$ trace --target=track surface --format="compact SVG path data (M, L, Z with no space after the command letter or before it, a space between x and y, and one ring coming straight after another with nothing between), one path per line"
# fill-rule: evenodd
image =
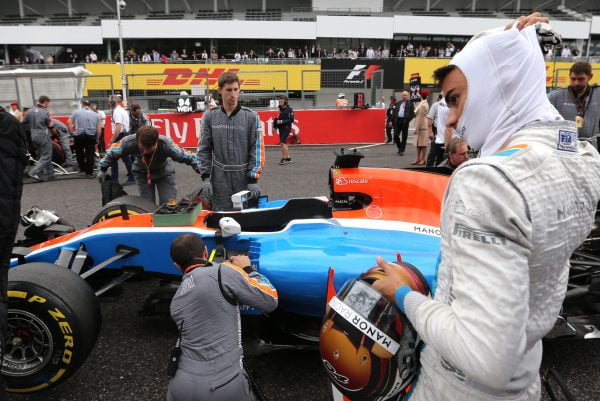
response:
M176 330L168 318L142 318L137 313L144 299L159 284L154 280L126 283L122 296L116 301L102 303L103 326L95 348L80 370L65 382L53 389L37 394L12 396L15 401L135 401L142 400L153 401L164 400L168 383L165 373L169 350L176 337ZM281 351L257 358L250 358L249 362L270 401L302 400L319 401L330 400L329 387L321 367L318 351ZM301 146L291 147L292 164L282 166L278 165L281 156L278 148L267 148L267 159L261 183L262 191L274 199L328 195L327 171L334 158L333 153L340 146ZM54 210L62 217L78 228L87 226L100 208L100 189L95 179L61 179L53 182L25 185L22 206L24 211L33 206ZM600 399L600 341L574 343L562 342L546 343L543 366L556 368L566 381L578 401L596 401ZM361 166L395 168L408 166L414 159L414 147L408 144L406 156L399 158L393 145L380 145L360 149L366 156ZM180 196L192 192L198 184L200 178L187 166L177 164L177 177ZM135 187L125 187L130 194L137 194ZM541 399L549 400L545 393Z

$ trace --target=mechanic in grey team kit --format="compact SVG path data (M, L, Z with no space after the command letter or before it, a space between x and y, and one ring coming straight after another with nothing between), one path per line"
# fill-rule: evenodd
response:
M155 127L143 126L138 129L137 134L126 136L109 148L105 156L100 162L100 169L97 177L99 182L103 182L106 178L108 168L114 166L119 159L124 156L132 156L136 159L133 164L133 173L140 195L156 203L156 192L158 190L159 204L164 204L169 200L176 199L177 191L175 172L172 160L184 164L191 165L198 174L200 171L196 155L177 146L171 139L159 134Z
M522 27L542 19L538 13L503 31L489 31L474 37L450 63L434 72L450 107L447 125L453 127L473 149L480 150L482 157L464 163L454 171L443 199L441 219L441 251L434 299L411 290L392 265L378 257L378 264L386 271L386 277L373 284L403 310L425 343L421 358L421 369L409 401L445 400L450 401L533 401L541 398L539 370L542 358L542 339L552 328L557 319L567 287L570 256L591 231L600 194L600 155L589 142L579 141L575 123L562 118L546 97L546 71L538 39L551 40L551 33L544 23L538 38L535 26Z
M208 199L212 199L213 210L224 210L233 208L231 195L247 189L257 198L260 194L260 188L258 183L263 167L265 158L262 134L260 128L260 121L256 112L240 105L238 101L240 86L239 76L232 72L225 72L218 77L218 91L222 98L222 106L206 111L203 117L200 140L197 153L202 173L202 196Z
M208 252L201 237L194 234L185 234L176 238L171 245L170 254L175 264L184 274L180 285L171 303L171 317L181 330L181 355L176 373L169 385L166 401L251 401L255 400L247 375L242 363L243 357L239 304L247 305L269 313L278 306L277 292L267 279L253 269L248 256L238 255L223 263L208 262Z

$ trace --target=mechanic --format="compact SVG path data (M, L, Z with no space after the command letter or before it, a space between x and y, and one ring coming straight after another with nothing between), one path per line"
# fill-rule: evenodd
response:
M539 372L542 355L542 339L552 328L559 314L567 286L570 256L590 232L600 194L600 156L590 143L577 140L576 123L564 120L551 105L546 95L546 70L534 23L548 20L535 13L503 30L488 31L474 37L450 63L434 72L450 109L447 125L456 128L471 148L480 150L482 157L463 164L454 172L444 196L441 217L441 249L434 300L409 289L390 264L378 257L378 264L386 271L386 277L373 284L403 310L426 344L420 358L421 371L409 401L442 400L540 400L541 394ZM541 24L542 39L551 40L546 24Z
M288 98L285 96L279 96L279 113L275 121L273 122L274 128L278 130L282 154L282 158L279 164L283 165L293 162L289 156L289 148L287 144L287 140L291 132L294 119L294 111L288 104Z
M67 168L73 167L73 155L71 149L71 144L70 140L71 136L71 132L67 126L59 120L52 119L53 129L51 129L52 135L55 135L58 139L63 150L65 158L62 167Z
M581 61L573 64L570 69L570 85L566 88L560 88L553 91L548 94L548 98L552 104L566 120L575 121L577 125L578 133L580 138L589 140L594 144L600 146L596 138L600 133L600 88L596 85L588 85L593 76L591 64L587 62Z
M345 94L343 93L339 93L337 98L335 104L337 108L345 108L349 106L348 101L345 97Z
M445 167L454 170L458 167L463 163L469 160L468 150L469 152L468 146L465 141L459 138L453 138L449 141L448 150L448 158L438 165L438 167Z
M77 161L80 171L85 173L86 178L94 178L95 152L95 147L101 132L101 123L99 114L91 110L89 100L83 100L81 108L72 113L68 121L69 126L74 133L74 142Z
M175 170L172 161L174 161L192 166L196 172L201 173L196 155L177 146L170 138L160 135L155 127L143 126L138 129L136 135L127 136L109 148L105 157L101 160L98 175L99 182L103 182L106 178L108 168L121 157L134 156L133 172L140 196L156 202L156 191L158 191L159 204L164 204L169 200L176 199L177 193Z
M98 104L92 102L91 107L92 111L98 114L101 122L101 131L98 140L98 150L100 157L104 156L106 152L105 138L104 137L105 127L106 115L104 111L98 109Z
M181 354L177 371L168 388L167 401L232 401L248 401L255 400L243 363L243 352L241 344L240 315L238 303L260 309L265 312L271 312L277 307L278 301L277 291L266 278L254 270L248 257L244 255L233 256L230 260L223 263L207 262L209 252L200 236L193 234L185 234L176 238L171 245L170 254L175 264L183 273L182 282L171 303L170 309L172 319L181 329Z
M109 97L109 104L112 109L111 127L112 131L112 136L110 142L111 145L120 141L124 137L130 133L130 117L126 110L124 109L122 99L120 95L113 95ZM131 185L135 180L132 168L132 160L128 157L124 157L122 160L127 170L127 179L123 185ZM111 177L113 181L118 182L119 168L117 159L111 164Z
M233 208L231 195L244 190L250 191L255 198L261 194L258 182L264 165L265 155L262 133L257 113L248 108L242 106L238 103L240 83L238 76L232 72L223 72L218 79L218 91L222 98L222 106L205 112L202 121L202 130L197 153L202 173L202 196L208 199L212 199L213 210L224 210Z
M13 246L17 232L20 215L21 199L23 184L23 174L27 161L27 144L24 127L17 119L0 106L0 189L0 208L2 212L0 219L0 350L5 350L8 342L7 311L7 294L8 270ZM4 390L5 384L1 375L0 378L0 401L9 400Z
M39 97L37 106L27 110L23 123L28 125L30 131L33 144L39 157L34 167L29 171L28 176L38 181L51 180L55 180L54 169L52 163L52 147L49 130L53 127L51 113L47 110L50 100L48 96L43 95ZM47 174L45 178L40 177L43 173Z

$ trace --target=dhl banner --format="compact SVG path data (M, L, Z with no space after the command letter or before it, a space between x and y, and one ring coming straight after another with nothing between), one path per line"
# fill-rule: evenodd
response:
M277 90L302 90L302 71L320 71L320 65L311 64L295 65L267 64L161 64L125 64L125 73L130 90L169 90L178 91L185 90L189 91L193 85L208 86L209 90L217 89L217 80L220 74L227 71L235 72L240 76L242 90L272 91ZM114 89L122 90L120 64L86 64L85 68L91 72L93 76L104 77L111 76ZM92 90L110 90L110 79L86 79L86 92ZM304 90L314 91L321 89L319 80L304 83Z
M384 141L385 133L385 109L355 109L329 110L299 110L294 113L295 118L291 132L299 136L302 144L337 144L360 143L378 143ZM170 138L180 146L187 148L197 148L202 125L202 113L173 113L155 114L149 113L152 123L160 133ZM263 134L266 145L275 145L279 144L278 132L273 129L273 120L278 116L278 111L258 111ZM112 134L110 120L111 116L107 115L104 138L108 145ZM68 117L57 117L62 121L66 121Z
M434 59L412 58L405 58L404 79L405 86L410 80L412 75L417 74L420 76L422 84L435 84L433 77L433 73L436 69L444 66L448 64L451 59ZM546 62L546 79L547 87L565 87L569 85L569 69L574 62ZM600 63L592 63L592 68L596 70L593 78L590 83L600 84Z

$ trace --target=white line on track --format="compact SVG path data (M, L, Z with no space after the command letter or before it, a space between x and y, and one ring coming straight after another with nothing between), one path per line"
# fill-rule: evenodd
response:
M362 146L350 148L346 148L349 150L360 149L373 147L378 146L385 145L385 143L375 143L377 144L373 144Z

